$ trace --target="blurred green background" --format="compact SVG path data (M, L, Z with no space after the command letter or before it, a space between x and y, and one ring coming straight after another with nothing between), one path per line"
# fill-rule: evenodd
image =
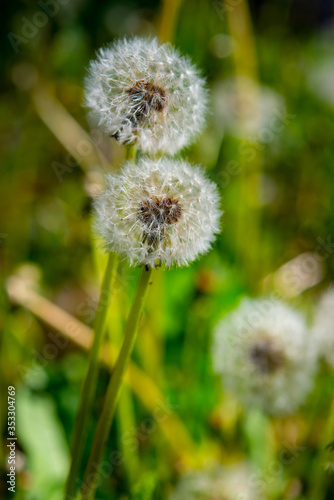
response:
M300 255L312 255L311 262L301 259L291 270L290 281L280 292L309 316L320 292L334 279L334 249L334 84L333 2L280 0L259 2L187 0L166 2L130 1L57 0L36 2L27 1L7 2L3 7L1 123L0 242L2 293L1 334L1 426L4 438L1 450L2 470L7 458L7 385L16 387L17 484L15 498L32 500L59 499L69 464L69 443L87 358L82 348L57 333L58 310L49 309L51 302L92 327L103 260L91 230L91 196L100 180L101 163L84 131L89 131L83 106L83 79L89 61L99 47L122 35L158 36L162 41L169 40L196 63L206 77L211 97L208 126L195 145L181 154L193 162L202 164L221 189L224 209L223 231L212 251L188 268L159 272L147 308L133 359L159 388L160 394L141 386L150 401L146 405L138 391L125 390L107 449L115 455L112 474L107 474L99 490L98 499L138 498L142 500L167 498L181 471L189 465L193 447L201 464L214 459L226 463L249 458L264 483L267 498L328 500L334 497L333 476L324 472L326 464L334 463L334 455L325 451L322 432L329 413L333 375L323 366L313 395L298 415L278 420L245 411L231 395L223 394L219 380L212 374L210 351L212 326L244 296L271 291L278 268ZM118 274L118 292L110 318L113 343L117 345L139 272L123 263ZM119 168L124 157L123 148L93 131L92 136L110 163L104 169ZM296 460L274 472L269 465L277 461L285 441L297 441L303 450ZM108 379L107 366L101 372L95 417L96 421ZM0 486L0 498L12 498L4 480ZM93 422L86 451L88 455L94 426ZM22 290L29 285L36 295ZM50 302L39 302L45 296Z

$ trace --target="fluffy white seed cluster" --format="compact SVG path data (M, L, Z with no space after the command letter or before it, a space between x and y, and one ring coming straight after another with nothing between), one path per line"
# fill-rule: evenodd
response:
M221 216L219 195L215 184L208 180L201 169L183 161L166 158L157 159L141 158L137 163L126 162L120 174L107 176L107 185L105 190L96 200L95 206L97 215L96 230L104 240L107 249L126 256L132 264L140 264L154 267L162 262L168 267L174 264L187 265L201 254L207 252L215 238L215 234L219 231L219 221Z
M134 38L115 41L109 48L100 49L96 60L90 62L89 73L85 82L85 102L89 109L92 122L107 134L114 137L122 144L136 143L143 151L151 153L162 152L173 154L191 143L204 126L205 120L207 95L204 81L197 70L186 57L182 57L170 44L159 45L156 39L150 40Z
M312 329L315 338L320 347L319 349L320 353L325 359L330 366L334 368L334 288L332 285L322 296L316 310Z
M317 362L318 351L312 336L308 330L302 316L298 313L279 301L262 299L244 299L236 310L231 313L218 324L214 333L214 339L212 352L214 369L217 373L222 375L223 385L236 394L247 405L255 405L260 407L267 413L277 415L293 413L304 401L312 388Z
M225 466L218 465L211 467L206 467L204 470L188 472L182 476L174 492L170 495L169 500L263 500L261 489L257 488L256 484L252 478L252 471L247 464L242 463L237 465Z
M226 79L216 82L213 88L213 105L215 122L221 131L225 129L232 135L248 141L264 143L270 144L275 143L279 140L279 133L284 127L286 118L286 104L283 96L268 87L255 84L256 83L247 77L243 77L238 80L238 85L237 87L234 78Z

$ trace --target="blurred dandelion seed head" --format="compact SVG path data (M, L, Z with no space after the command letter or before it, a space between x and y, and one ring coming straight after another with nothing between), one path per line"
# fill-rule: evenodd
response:
M259 85L247 77L242 77L239 81L237 85L234 79L226 79L216 82L213 88L213 106L216 125L224 129L234 136L255 143L268 143L273 142L278 135L276 127L280 128L280 124L276 114L280 110L285 109L286 105L283 97L271 88Z
M320 351L329 365L334 368L334 287L332 286L323 294L317 307L312 330L315 338L319 346Z
M273 373L278 370L283 366L284 362L284 354L272 341L268 340L262 340L254 344L250 349L250 358L251 360L259 371L265 374Z
M270 414L286 414L294 412L304 401L312 388L317 362L317 355L318 351L314 337L308 330L303 317L298 313L286 305L276 300L256 299L244 299L236 310L231 313L218 324L214 333L214 339L212 352L214 372L222 375L223 384L234 393L247 405L257 405Z
M252 479L252 470L246 463L241 463L236 465L224 466L218 465L206 467L202 470L185 473L180 479L174 491L169 498L169 500L254 500L261 500L263 497L256 484Z
M125 255L132 264L155 266L159 261L169 267L173 264L187 265L200 255L208 251L218 232L221 213L219 195L215 184L207 179L200 167L194 167L184 161L163 158L154 160L142 158L136 163L127 162L119 175L107 175L107 187L97 199L95 204L97 216L96 230L104 238L106 249Z
M159 45L156 39L150 40L134 38L116 41L110 47L100 50L96 59L91 62L85 82L85 104L90 110L89 115L93 124L99 126L107 134L113 137L123 144L136 143L143 151L153 153L160 151L173 154L191 143L195 137L202 129L205 123L207 95L204 81L197 70L186 57L182 57L173 47L167 44Z

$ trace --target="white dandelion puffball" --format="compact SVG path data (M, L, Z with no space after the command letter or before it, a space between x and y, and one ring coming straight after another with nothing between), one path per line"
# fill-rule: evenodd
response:
M334 368L334 288L332 285L323 295L317 307L312 330L315 338L320 346L320 354L322 354L329 365Z
M317 350L313 337L308 330L303 317L298 313L286 305L274 299L244 299L236 310L231 313L218 324L215 330L212 353L214 371L222 376L223 386L235 393L246 405L258 406L267 413L275 415L280 415L292 413L303 403L312 388L317 364Z
M123 144L136 143L144 152L155 153L159 151L173 154L190 144L205 124L207 94L204 81L197 70L186 57L182 57L170 44L159 45L156 39L150 40L134 38L129 40L118 40L109 47L99 51L96 60L91 61L88 75L85 81L85 103L90 111L89 115L93 123L98 126L107 134L113 137Z
M259 488L256 482L254 473L250 467L243 463L235 465L227 466L218 465L211 467L207 467L202 470L185 473L180 479L173 493L170 495L169 500L263 500L261 488Z
M197 258L197 256L208 251L219 230L219 221L221 216L219 195L215 184L207 179L200 167L193 167L189 163L165 158L157 159L141 158L137 163L127 162L119 174L107 176L107 187L97 199L95 204L97 215L96 230L104 239L108 250L123 254L129 259L131 264L142 264L152 266L163 263L169 268L172 264L186 265Z
M289 119L287 115L285 100L283 96L279 94L269 87L257 85L254 81L246 77L243 77L238 80L238 86L233 78L225 79L215 82L212 93L214 116L217 127L221 130L226 130L235 137L249 141L258 142L262 144L269 144L275 142L279 139L279 132L281 132Z

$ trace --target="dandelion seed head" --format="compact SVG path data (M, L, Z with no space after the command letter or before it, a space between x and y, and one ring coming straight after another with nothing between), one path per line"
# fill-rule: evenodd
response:
M154 160L143 157L135 163L127 162L119 174L106 176L106 188L96 200L95 204L97 216L96 231L104 239L107 250L123 254L135 265L148 265L153 267L160 262L169 267L174 264L179 265L187 265L200 255L208 251L218 232L221 213L219 196L215 184L206 177L200 167L194 167L184 161L163 158Z
M259 372L265 374L271 374L281 369L284 364L284 353L279 348L279 346L275 345L271 340L263 339L253 343L255 344L251 347L249 352L250 356L250 360L254 365Z
M319 346L319 352L330 366L334 368L334 286L332 286L323 294L316 309L312 331L317 343Z
M277 112L286 109L286 104L283 96L279 94L269 87L257 85L250 79L242 76L237 87L234 79L224 79L215 83L212 92L214 116L216 124L221 129L227 129L232 135L251 142L270 143L279 140L279 135L276 131L276 123L282 124L278 122ZM242 128L240 125L240 120L242 120Z
M261 299L244 299L236 310L231 313L219 323L215 329L212 352L214 371L222 376L223 383L247 405L260 406L265 412L276 415L292 413L303 403L312 388L317 362L317 350L313 336L308 330L304 318L298 313L286 305L277 300Z
M261 492L254 481L254 473L250 467L245 463L235 464L237 465L222 466L218 464L205 467L201 470L186 472L180 479L173 493L170 495L169 500L263 500Z
M85 81L85 103L88 108L91 121L105 132L123 144L135 143L145 152L154 153L159 151L173 154L191 143L195 137L202 129L205 123L207 95L204 81L197 70L186 57L181 56L170 44L159 45L156 39L150 40L134 38L117 41L108 47L99 51L96 59L90 63L88 75Z

